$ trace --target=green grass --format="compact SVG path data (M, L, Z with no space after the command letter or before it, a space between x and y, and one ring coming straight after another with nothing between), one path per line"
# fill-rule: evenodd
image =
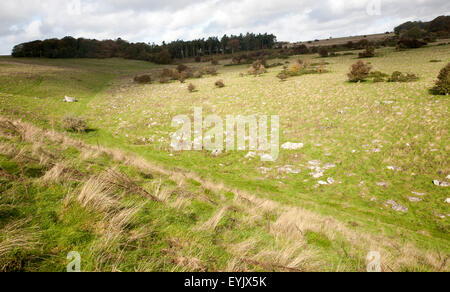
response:
M107 60L61 60L0 58L0 108L4 116L18 117L43 127L61 130L60 123L64 116L83 116L94 131L84 134L67 133L72 137L79 138L92 145L101 145L134 153L167 169L191 172L204 179L223 184L229 188L248 192L288 207L300 207L325 217L331 216L357 232L372 234L382 234L398 245L411 244L422 250L437 252L445 257L449 254L449 206L445 202L449 190L432 185L435 179L445 180L450 173L448 97L430 95L429 91L440 69L450 61L450 45L397 52L388 47L380 50L380 57L367 59L375 70L390 74L395 71L413 73L421 78L415 83L348 83L346 76L350 65L357 61L353 55L326 58L328 72L289 78L286 82L280 82L276 76L283 68L273 68L260 77L238 76L248 70L247 66L218 67L219 76L165 84L135 85L131 78L138 72L153 72L162 68L145 62L115 59ZM282 151L276 163L264 163L257 159L245 159L246 152L232 152L213 157L207 151L175 153L170 148L171 119L180 114L192 115L194 106L203 106L204 115L253 114L280 115L281 142L303 142L306 146L300 151ZM161 207L138 216L140 224L156 219L159 224L152 224L162 238L178 236L214 215L220 208L201 201L190 204L187 217ZM321 266L320 270L340 267L343 258L348 258L349 241L343 238L333 240L320 232L312 231L305 234L307 245L320 250L319 255L330 264ZM214 233L199 242L218 262L206 267L223 271L230 256L221 245L207 245L209 240L227 243L262 237L261 229L241 227L236 232ZM75 237L66 239L62 231L52 233L54 238L45 241L62 241L64 247L92 239L92 233L78 229L76 221L67 223L67 231ZM338 183L317 187L317 180L311 177L307 162L312 160L336 164L320 181L332 177ZM127 254L122 270L131 270L140 256L155 257L164 240L160 239L153 247L147 246ZM279 175L276 167L292 165L302 170L300 174ZM399 213L384 205L389 199L409 208L408 213ZM421 202L411 203L408 198L414 192L426 193ZM233 221L226 217L217 225L219 230L228 230ZM2 168L17 174L17 165L6 159ZM27 176L38 178L42 173L38 166L27 169ZM50 212L34 223L46 226L54 214ZM348 271L361 269L357 260L350 259L347 264ZM68 104L62 102L64 95L75 96L80 103ZM205 192L200 183L192 181L187 184L196 192ZM102 170L96 165L111 164L110 157L100 161L93 161L93 169ZM54 201L44 202L49 209L53 209L62 198L54 195ZM172 270L173 266L155 263L152 270ZM33 194L50 194L53 189L40 186ZM28 214L47 207L37 205L21 213ZM197 86L197 92L189 93L186 87L191 82ZM225 88L215 88L214 81L224 79ZM68 151L67 158L77 159L79 153ZM364 250L359 250L357 258L364 261ZM378 181L389 183L387 188L377 186ZM234 195L224 191L225 198L230 201ZM6 208L3 212L15 214L18 210ZM401 167L401 171L388 170L388 166ZM140 143L141 138L151 138L152 142ZM260 167L270 168L269 173L261 173ZM50 262L42 265L48 268L53 267ZM94 258L89 269L95 269ZM82 215L88 222L90 214ZM315 59L313 55L300 57ZM382 152L371 152L378 147ZM443 61L434 64L433 59Z

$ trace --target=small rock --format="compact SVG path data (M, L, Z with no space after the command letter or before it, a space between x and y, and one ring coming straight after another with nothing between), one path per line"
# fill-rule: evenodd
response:
M412 191L411 193L416 195L419 196L424 196L427 194L425 193L421 193Z
M287 150L298 150L303 148L304 146L304 144L302 143L296 143L288 142L284 144L281 147L282 149Z
M77 102L77 99L72 97L66 96L65 95L64 100L65 102L69 103L73 103Z
M408 200L411 202L420 202L423 200L421 198L413 197L408 197Z
M328 178L327 181L329 185L330 183L330 185L335 183L335 180L332 178Z
M317 160L312 160L314 161L310 161L307 163L314 166L318 166L322 163L321 162Z
M450 183L443 181L438 180L434 180L433 183L437 186L444 187L446 187L450 186Z
M269 154L265 154L261 156L261 160L265 162L273 162L275 159Z
M299 174L300 172L300 170L296 169L294 169L294 166L288 165L281 167L278 168L278 172L281 174Z
M388 200L390 201L387 201L387 204L391 206L394 211L398 212L402 212L407 213L409 209L408 208L401 205L392 200Z
M335 164L330 163L326 164L322 167L327 170L333 168L337 167L336 166Z
M387 169L394 171L401 171L402 169L400 167L392 166L388 166Z
M244 157L248 159L251 158L255 158L256 157L256 153L254 152L250 152Z
M216 157L222 154L222 150L218 149L214 150L213 150L211 154L212 156Z
M318 184L321 185L328 185L328 183L324 181L319 181Z
M447 198L445 201L445 203L450 204L450 198Z

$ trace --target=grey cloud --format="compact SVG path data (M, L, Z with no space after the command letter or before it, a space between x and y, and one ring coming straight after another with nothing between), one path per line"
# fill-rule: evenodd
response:
M450 13L450 3L446 0L381 0L381 15L370 16L366 12L366 5L373 0L326 0L314 2L303 0L281 0L273 1L251 0L110 0L99 1L89 0L71 0L67 1L51 0L6 0L0 2L0 54L9 54L14 44L43 38L71 36L105 39L121 37L130 41L159 42L218 35L252 32L259 33L274 33L280 40L293 41L381 32L392 30L394 26L409 20L429 20L437 16Z

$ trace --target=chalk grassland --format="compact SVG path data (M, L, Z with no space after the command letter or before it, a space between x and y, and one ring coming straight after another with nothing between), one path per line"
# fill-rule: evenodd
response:
M398 71L414 73L421 78L415 83L348 83L345 78L350 65L356 61L354 56L316 59L313 55L300 58L327 62L328 73L300 76L281 83L275 76L283 69L276 66L260 77L239 76L247 71L247 66L218 67L219 76L165 84L137 85L131 82L136 73L158 74L163 67L135 61L115 60L39 60L0 58L0 98L2 114L2 144L1 245L5 253L0 268L7 270L64 270L67 252L77 250L82 254L85 270L202 270L365 271L365 257L370 250L381 251L384 270L448 270L449 242L449 222L448 189L433 185L432 180L445 180L449 173L449 101L447 96L433 96L428 93L440 69L450 61L450 45L399 52L382 48L379 56L370 60L374 69L387 73ZM207 151L177 153L170 150L171 119L178 114L192 115L194 106L202 106L205 114L280 115L282 142L302 142L306 146L300 151L283 151L276 163L263 163L257 158L246 158L247 152L224 153L215 158ZM66 116L81 116L88 120L91 131L83 134L69 133L61 134L61 119ZM396 212L387 202L393 202L408 208L408 212ZM66 104L61 101L65 95L78 97L79 103ZM214 83L218 79L224 80L225 88L215 88ZM190 94L186 88L191 81L198 90ZM12 131L9 123L19 118L32 124L16 122ZM36 125L37 136L23 134ZM311 175L323 168L323 177L315 178ZM76 172L65 177L64 167ZM111 222L121 222L116 230L112 230ZM319 181L334 183L320 186Z

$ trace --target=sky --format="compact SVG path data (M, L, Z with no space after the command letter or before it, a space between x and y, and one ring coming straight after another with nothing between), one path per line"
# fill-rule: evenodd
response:
M251 32L258 33L272 33L277 36L279 41L301 41L377 33L392 31L394 27L406 21L419 20L429 21L438 16L450 14L450 1L446 0L260 0L107 0L100 1L88 0L1 0L0 5L0 55L9 55L14 45L39 39L60 38L67 36L102 39L114 39L121 38L133 42L160 43L164 41L168 42L179 39L188 40L199 38Z

